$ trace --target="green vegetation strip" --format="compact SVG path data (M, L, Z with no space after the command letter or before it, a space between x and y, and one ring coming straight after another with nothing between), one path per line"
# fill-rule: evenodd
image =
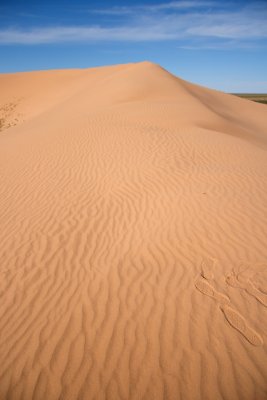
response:
M241 98L243 98L256 102L264 104L267 104L267 94L262 94L244 93L232 93L232 94Z

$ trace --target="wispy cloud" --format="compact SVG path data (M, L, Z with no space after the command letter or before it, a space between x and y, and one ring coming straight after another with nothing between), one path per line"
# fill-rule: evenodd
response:
M247 42L251 44L253 40L265 40L267 36L267 7L265 2L258 2L233 10L230 6L222 8L209 8L215 4L210 1L175 1L154 5L142 6L142 13L139 7L115 7L103 11L111 14L116 12L121 14L125 13L132 14L126 22L121 22L108 26L101 24L90 26L67 26L37 27L29 29L11 28L0 30L0 44L23 44L27 45L34 44L105 41L130 41L135 42L176 40L177 42L183 41L184 46L194 46L199 38L206 40L206 46L216 46L216 41L220 46L223 40L224 46L227 46L227 39L231 45L242 46Z
M201 40L197 39L192 42L184 44L178 44L177 47L179 49L192 51L193 50L197 51L208 50L235 50L233 49L252 50L263 49L264 47L267 51L267 42L266 44L255 42L254 40L242 41L234 39L235 40L229 39L209 40L203 39Z
M136 42L141 41L147 41L170 40L175 39L175 34L165 31L155 26L139 28L138 26L128 27L106 28L97 26L95 27L88 27L70 26L66 27L62 26L57 27L41 28L37 28L30 30L9 29L0 31L0 44L39 44L54 43L71 42L94 41L132 41Z
M133 14L141 12L149 13L153 12L168 11L173 11L186 10L207 7L211 7L215 5L214 1L201 1L194 0L190 1L176 1L168 2L160 4L156 4L127 6L115 6L108 8L94 9L89 11L97 14L118 15Z

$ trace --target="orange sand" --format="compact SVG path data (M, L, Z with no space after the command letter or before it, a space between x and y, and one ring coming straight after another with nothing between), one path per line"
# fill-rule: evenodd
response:
M77 400L201 400L265 400L267 396L267 106L197 86L174 77L157 65L144 63L80 70L35 72L0 75L0 387L0 400Z

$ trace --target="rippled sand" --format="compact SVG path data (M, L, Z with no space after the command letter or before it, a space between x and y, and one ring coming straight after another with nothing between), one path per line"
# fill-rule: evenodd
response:
M152 63L140 63L82 70L48 71L0 75L0 389L0 400L92 400L168 400L265 400L267 396L267 108L262 105L185 82Z

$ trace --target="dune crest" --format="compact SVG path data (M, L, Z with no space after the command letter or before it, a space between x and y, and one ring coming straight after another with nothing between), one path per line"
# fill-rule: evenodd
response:
M0 399L68 399L177 400L222 399L263 400L267 394L266 345L267 302L266 247L267 221L267 110L265 106L195 85L175 77L159 66L148 62L79 70L46 71L0 75L0 395Z

